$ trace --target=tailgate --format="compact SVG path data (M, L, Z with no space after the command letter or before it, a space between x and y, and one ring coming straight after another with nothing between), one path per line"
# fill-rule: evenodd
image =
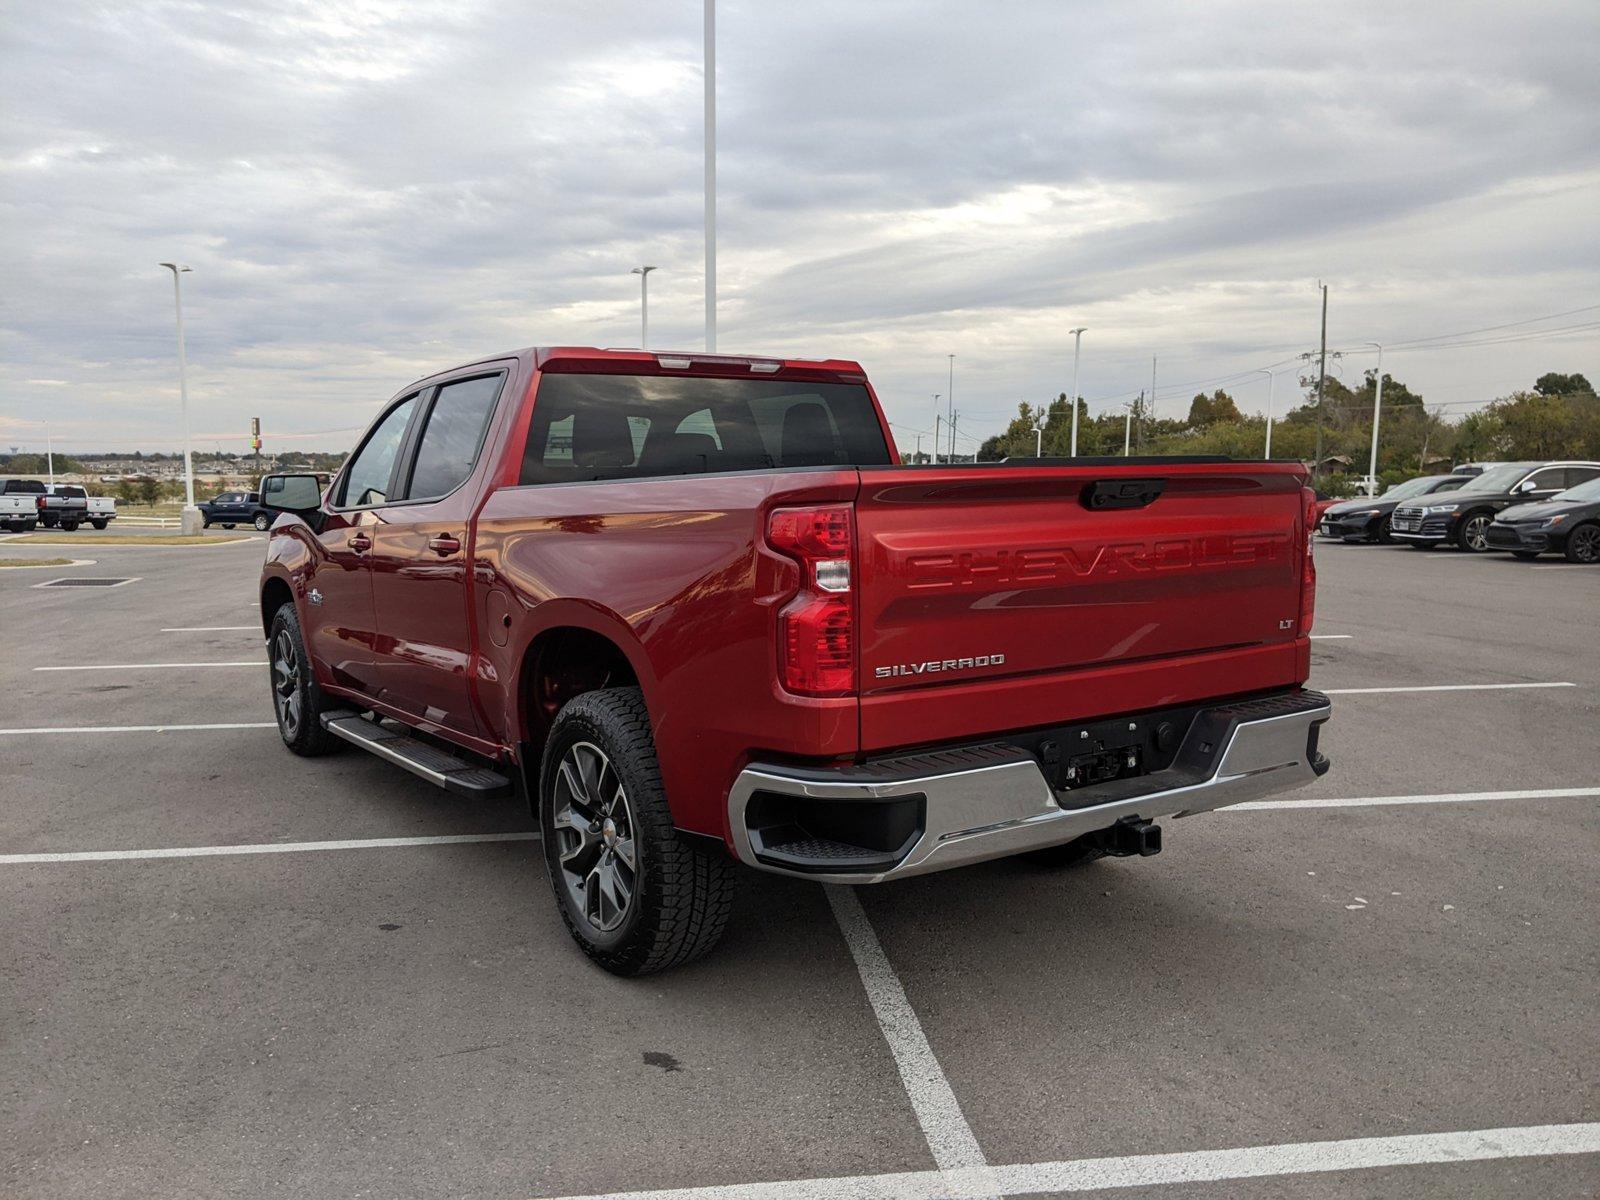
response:
M864 749L938 738L964 723L973 735L1217 696L1293 682L1303 555L1301 468L1294 464L1156 462L1112 466L862 469L857 511ZM899 721L884 714L919 695L949 699L939 709L903 704ZM1234 659L1252 665L1243 671L1193 669Z

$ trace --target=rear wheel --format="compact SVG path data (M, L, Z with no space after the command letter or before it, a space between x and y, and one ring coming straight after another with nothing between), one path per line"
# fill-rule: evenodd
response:
M62 530L68 532L73 532L77 530L79 526L79 522L75 521L62 521L61 526Z
M344 744L323 728L320 717L332 707L315 682L296 613L292 604L283 604L274 616L268 641L269 666L272 700L280 734L286 746L295 754L308 757L323 755Z
M584 953L609 972L624 976L648 974L691 961L709 951L721 937L731 913L736 880L735 865L719 847L704 847L675 829L663 788L643 693L634 687L586 692L563 706L552 727L542 758L537 806L546 861L561 918Z
M1600 523L1586 523L1573 529L1567 538L1564 549L1565 557L1570 561L1576 563L1591 564L1600 563Z
M1487 535L1489 527L1492 522L1492 514L1479 512L1470 514L1463 520L1457 535L1458 546L1463 550L1475 553L1481 553L1490 549Z
M104 519L93 519L90 523L95 530L102 531L108 527L108 520Z

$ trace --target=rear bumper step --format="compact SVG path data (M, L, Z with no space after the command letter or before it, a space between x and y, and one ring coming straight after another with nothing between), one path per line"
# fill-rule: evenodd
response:
M1310 782L1326 772L1329 764L1316 748L1318 728L1332 715L1329 698L1314 691L1299 691L1203 709L1195 716L1171 765L1160 771L1067 790L1052 789L1036 756L1006 742L923 753L856 766L813 768L755 763L739 773L729 797L729 817L734 849L741 860L760 869L838 883L871 883L922 874L1055 845L1135 819L1144 822L1199 813L1280 793Z
M425 742L348 711L323 713L321 723L330 733L387 760L436 785L457 794L479 798L506 796L512 791L512 779L489 768L464 760Z

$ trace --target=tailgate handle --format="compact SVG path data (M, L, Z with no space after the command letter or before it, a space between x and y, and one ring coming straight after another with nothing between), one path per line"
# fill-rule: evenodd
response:
M1166 481L1158 478L1140 479L1117 479L1096 481L1085 486L1081 495L1081 504L1091 510L1132 509L1146 507L1159 498L1163 493Z

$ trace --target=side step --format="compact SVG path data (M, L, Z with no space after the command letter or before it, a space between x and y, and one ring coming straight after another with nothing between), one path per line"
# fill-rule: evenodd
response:
M341 710L322 714L321 723L328 732L393 763L428 781L453 793L476 798L490 798L508 795L512 792L512 780L491 768L473 764L418 739L388 728L353 712Z

